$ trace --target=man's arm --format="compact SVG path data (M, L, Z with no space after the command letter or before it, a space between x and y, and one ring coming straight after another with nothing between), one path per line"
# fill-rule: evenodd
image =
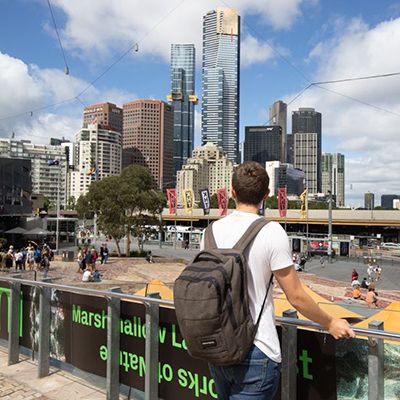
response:
M355 337L355 334L346 320L333 317L322 310L309 295L305 292L297 275L297 274L292 266L287 268L277 270L273 272L280 286L286 294L287 298L291 305L307 318L325 327L335 339Z

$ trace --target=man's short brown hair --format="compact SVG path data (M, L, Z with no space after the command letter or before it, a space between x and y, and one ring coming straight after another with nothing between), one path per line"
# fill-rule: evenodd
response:
M236 194L236 200L241 203L245 204L256 205L260 203L267 193L269 184L269 178L266 171L259 163L252 161L248 161L235 168L232 178L232 187Z

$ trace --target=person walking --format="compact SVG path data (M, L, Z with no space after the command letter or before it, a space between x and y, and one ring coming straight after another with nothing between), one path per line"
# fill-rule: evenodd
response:
M247 274L247 288L249 295L249 307L254 325L261 310L258 328L252 346L241 363L227 366L210 364L210 370L215 382L219 400L238 399L250 399L265 400L273 398L279 385L281 355L279 341L275 325L274 315L273 294L268 290L272 275L285 293L289 302L303 315L321 325L336 339L355 337L354 333L347 321L329 315L320 308L305 291L294 268L287 234L279 223L271 221L263 227L245 251ZM258 215L259 204L267 198L269 193L269 177L264 168L256 162L247 162L235 168L232 179L232 194L236 204L236 210L227 216L215 222L207 228L212 230L217 249L232 249L253 222L262 217ZM201 249L204 249L204 236L201 243Z
M34 263L35 263L34 256L35 250L31 243L28 243L27 250L27 263L29 270L33 271Z

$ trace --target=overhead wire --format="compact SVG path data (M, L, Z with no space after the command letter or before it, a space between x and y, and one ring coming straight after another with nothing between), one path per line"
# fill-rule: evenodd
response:
M52 8L50 1L51 0L47 0L47 2L50 12L55 30L58 39L59 45L61 50L65 65L65 72L68 76L69 74L69 67L66 58L63 46L61 40L58 30L56 22Z
M3 117L0 118L0 121L11 119L27 115L50 108L69 102L74 101L78 101L82 104L81 96L100 79L125 57L131 51L135 48L135 52L138 48L138 45L147 37L163 22L187 0L181 0L176 6L171 9L164 15L141 37L140 41L137 41L126 50L103 71L94 79L82 90L78 94L73 97L63 100L59 102L53 103L34 109L29 110L19 113Z

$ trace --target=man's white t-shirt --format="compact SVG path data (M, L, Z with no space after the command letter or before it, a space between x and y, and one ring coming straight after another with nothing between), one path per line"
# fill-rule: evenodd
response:
M250 312L255 323L260 312L272 271L289 267L293 265L288 236L279 223L273 221L264 226L245 253L248 269L248 287ZM253 221L261 217L252 213L240 211L235 211L229 215L213 223L212 227L215 240L218 248L232 248L238 241ZM281 361L280 346L275 324L272 286L269 291L254 343L259 349L271 359L277 362ZM205 245L202 240L201 249Z

